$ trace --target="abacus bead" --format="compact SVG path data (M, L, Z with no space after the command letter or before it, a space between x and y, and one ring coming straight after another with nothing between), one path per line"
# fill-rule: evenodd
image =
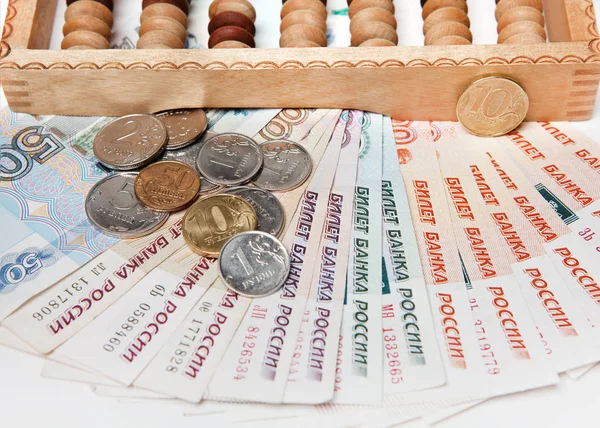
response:
M541 12L543 12L543 7L542 0L504 0L499 2L496 8L495 15L498 22L506 12L512 9L520 7L532 7L536 9Z
M282 20L280 26L280 32L282 33L288 28L293 25L300 24L304 24L311 25L326 33L327 27L326 20L322 18L317 14L309 10L297 10L286 15Z
M464 38L472 42L472 34L469 28L464 25L457 22L444 22L436 25L431 28L425 36L425 45L430 45L437 44L436 41L438 39L447 36L459 36Z
M535 8L526 6L524 7L517 7L506 12L502 16L499 20L497 28L498 34L508 25L515 22L522 21L531 21L543 26L545 25L544 14Z
M374 38L374 39L367 40L360 44L358 47L385 47L396 46L396 44L389 40L383 39Z
M298 24L289 27L281 34L280 41L280 46L285 47L300 40L306 40L314 42L323 47L327 46L327 42L326 35L318 29L312 26L305 24Z
M249 48L251 47L246 44L235 40L229 40L218 43L214 47L213 45L213 49L228 49L245 48Z
M535 22L529 21L518 21L513 23L506 26L499 34L498 39L498 43L501 44L505 43L505 41L516 35L521 34L534 34L545 40L546 40L546 33L543 27Z
M423 7L422 14L423 20L426 20L429 15L435 11L442 8L448 7L452 7L460 9L464 12L468 14L468 6L466 0L428 0Z
M91 31L79 30L81 31L74 31L70 33L62 40L61 45L61 49L68 49L72 46L81 45L89 46L95 49L110 49L110 44L108 40L99 34Z
M463 37L454 35L448 35L450 36L446 36L439 38L432 43L432 45L470 45L471 41Z
M113 9L113 0L93 0L102 4L108 8L112 11ZM69 6L73 3L81 0L67 0L67 6Z
M327 17L327 10L321 1L317 0L288 0L282 7L280 15L282 19L287 15L297 10L309 10L317 14L324 19L328 18Z
M233 40L241 42L253 48L255 47L255 42L253 36L247 31L242 28L233 26L226 26L218 29L213 32L209 39L208 43L208 47L212 48L216 45L224 41L229 41Z
M323 47L319 45L319 44L309 40L296 40L298 41L288 43L285 47L286 48L318 48Z
M223 12L230 11L241 13L245 15L254 23L256 19L256 13L255 9L249 1L245 0L214 0L211 4L209 8L209 18L213 19L214 16L219 14Z
M536 34L530 33L524 33L520 34L517 34L505 40L503 44L527 44L546 43L546 39L541 37Z
M387 10L382 8L376 7L371 7L362 10L356 13L353 17L350 23L350 32L353 33L355 27L364 25L367 22L383 22L391 26L395 29L397 28L397 22L393 14Z
M150 18L145 19L141 25L138 32L140 37L146 33L151 31L162 30L170 32L178 38L184 43L187 39L187 31L185 27L179 22L172 18L155 16Z
M65 12L65 22L68 22L76 18L84 16L91 16L100 19L105 22L108 26L112 28L113 22L113 15L109 8L98 2L90 0L79 0L67 8Z
M385 39L397 44L398 38L396 31L393 27L383 22L368 22L364 24L366 25L358 26L352 34L351 41L351 46L358 46L368 40L373 39Z
M354 15L363 10L367 8L377 7L382 8L388 11L393 14L395 12L395 8L392 0L353 0L351 5L349 6L348 13L349 17L353 20Z
M67 50L91 50L95 49L94 47L85 45L74 45L69 47L68 46Z
M449 21L453 21L458 22L470 28L470 21L468 15L462 10L458 8L452 7L443 7L431 13L424 22L423 29L424 35L434 26L439 23Z
M140 37L137 44L137 49L145 49L150 46L155 45L163 45L168 48L173 49L183 49L185 45L178 37L171 33L167 31L163 30L156 30L147 32Z
M226 11L214 16L210 21L208 27L209 34L211 34L216 30L224 26L236 26L244 29L250 33L254 36L255 34L255 27L252 21L245 15L241 13L237 12L230 11Z
M189 0L142 0L142 8L144 9L152 5L157 4L170 4L175 6L180 9L187 15L189 11Z
M155 16L159 16L168 17L175 19L180 23L187 29L188 23L187 15L179 8L171 4L165 3L157 3L147 7L143 9L141 16L141 22L142 24L145 20Z
M71 33L71 32L83 30L87 31L91 31L99 34L109 41L110 41L111 37L111 29L106 22L100 19L96 18L92 16L81 16L66 22L63 27L63 35L65 36Z

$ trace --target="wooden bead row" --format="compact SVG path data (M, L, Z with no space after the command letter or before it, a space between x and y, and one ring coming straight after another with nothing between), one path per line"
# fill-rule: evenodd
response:
M284 2L281 10L280 39L280 47L287 48L327 47L327 26L326 22L327 16L326 2L319 0L288 0Z
M398 42L397 30L397 22L394 15L395 8L392 0L348 0L349 9L351 41L351 46L366 47L391 46L396 46Z
M113 23L112 0L67 0L67 8L65 12L65 23L63 27L63 33L64 37L61 43L61 49L110 49L111 31Z
M496 18L498 22L498 44L521 44L546 43L546 38L545 23L542 0L496 0Z
M422 16L424 21L423 30L425 37L425 45L466 45L472 43L472 34L470 30L470 21L468 15L468 8L466 0L421 0L422 10Z
M140 37L137 43L137 49L184 49L187 38L187 28L188 22L187 15L189 11L189 7L188 0L143 0L142 5L141 25L138 32Z
M256 11L250 2L246 0L214 0L209 7L209 15L210 21L208 26L209 36L208 47L212 49L249 48L255 48L255 29Z

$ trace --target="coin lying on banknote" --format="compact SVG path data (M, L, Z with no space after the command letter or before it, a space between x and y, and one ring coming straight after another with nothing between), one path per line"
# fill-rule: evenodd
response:
M219 259L219 267L221 275L226 285L233 291L243 296L250 297L264 297L275 293L284 285L290 270L290 258L283 244L275 237L267 233L259 231L251 231L238 234L230 239L222 248Z
M258 221L257 230L265 232L275 236L279 235L283 229L285 216L284 209L280 202L274 194L265 190L259 188L246 186L241 186L224 190L223 193L237 195L242 197L252 205L256 212Z
M263 155L261 149L255 141L245 135L233 133L226 133L217 135L206 142L199 152L196 163L200 173L210 181L216 184L227 185L231 186L243 184L249 181L256 175L263 165Z
M121 170L132 170L148 164L158 157L165 148L167 143L167 129L161 121L152 115L137 114L122 117L110 122L96 135L93 145L93 151L98 161L110 169Z
M110 175L101 180L93 186L87 196L85 203L85 211L91 224L106 234L118 237L122 239L140 237L153 232L165 223L168 217L168 213L159 212L141 205L134 192L134 182L138 174L121 172Z
M200 178L194 169L188 165L180 162L170 161L162 161L150 165L144 168L139 174L135 180L134 186L135 194L140 201L146 206L157 211L174 212L184 208L194 201L198 194L200 187Z
M275 140L264 143L260 146L264 158L262 171L252 180L254 184L264 189L272 191L288 191L298 187L308 178L312 170L312 161L308 152L300 145L290 141L284 140Z
M175 150L183 148L195 142L207 129L207 118L203 109L199 108L197 109L180 109L170 110L159 113L155 116L163 122L167 129L168 137L167 150Z
M223 194L205 196L190 207L183 218L182 227L183 237L193 251L206 257L216 258L226 241L233 236L245 231L255 230L258 222L256 213L252 205L240 196Z
M166 160L182 162L195 169L195 170L201 177L200 195L206 195L218 192L224 188L224 186L215 184L205 179L202 176L196 165L196 160L200 150L207 140L219 134L211 131L206 131L201 137L190 145L178 149L166 150L162 153L158 159L160 161Z

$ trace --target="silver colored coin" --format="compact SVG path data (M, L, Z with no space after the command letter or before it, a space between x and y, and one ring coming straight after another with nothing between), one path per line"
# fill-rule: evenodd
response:
M262 166L263 162L263 155L257 143L250 138L241 134L231 133L219 134L208 140L200 150L196 162L197 168L203 177L216 184L231 186L243 184L251 180L258 172Z
M194 168L201 175L201 182L200 195L206 195L218 192L224 188L224 186L214 184L204 178L196 166L196 160L200 150L207 140L218 134L211 131L206 131L206 133L196 142L186 147L175 150L165 150L158 159L160 161L176 161L184 163Z
M85 211L91 224L106 234L123 239L145 236L155 231L163 225L169 216L168 213L154 211L142 205L135 196L134 183L137 173L116 173L106 177L94 185L87 195L85 203Z
M250 203L255 210L258 220L257 230L265 232L275 236L279 236L283 228L285 215L283 207L277 197L271 192L255 187L245 187L237 187L224 190L222 193L238 195Z
M155 114L164 124L167 128L168 138L167 150L176 150L187 146L191 144L207 130L207 117L203 109L198 108L194 109L181 109L169 110Z
M255 298L268 296L278 291L284 284L290 272L290 257L282 243L276 238L264 232L258 231L242 232L226 242L220 253L219 260L220 275L229 289L243 296Z
M264 158L262 171L253 180L254 184L264 189L272 191L288 191L296 188L306 181L312 170L312 160L309 153L300 145L290 141L284 140L274 140L260 145Z
M117 170L132 170L145 165L156 159L165 148L167 143L167 130L164 124L154 116L137 114L121 117L109 123L99 131L94 140L93 147L94 154L99 162L109 168Z

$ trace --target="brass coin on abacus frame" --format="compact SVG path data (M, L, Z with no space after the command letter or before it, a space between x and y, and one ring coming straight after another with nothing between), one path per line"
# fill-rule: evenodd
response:
M513 130L521 124L525 118L529 107L529 99L526 92L517 82L503 77L493 76L479 79L472 83L463 93L459 99L457 106L457 116L462 125L471 133L480 136L494 137L504 135Z

